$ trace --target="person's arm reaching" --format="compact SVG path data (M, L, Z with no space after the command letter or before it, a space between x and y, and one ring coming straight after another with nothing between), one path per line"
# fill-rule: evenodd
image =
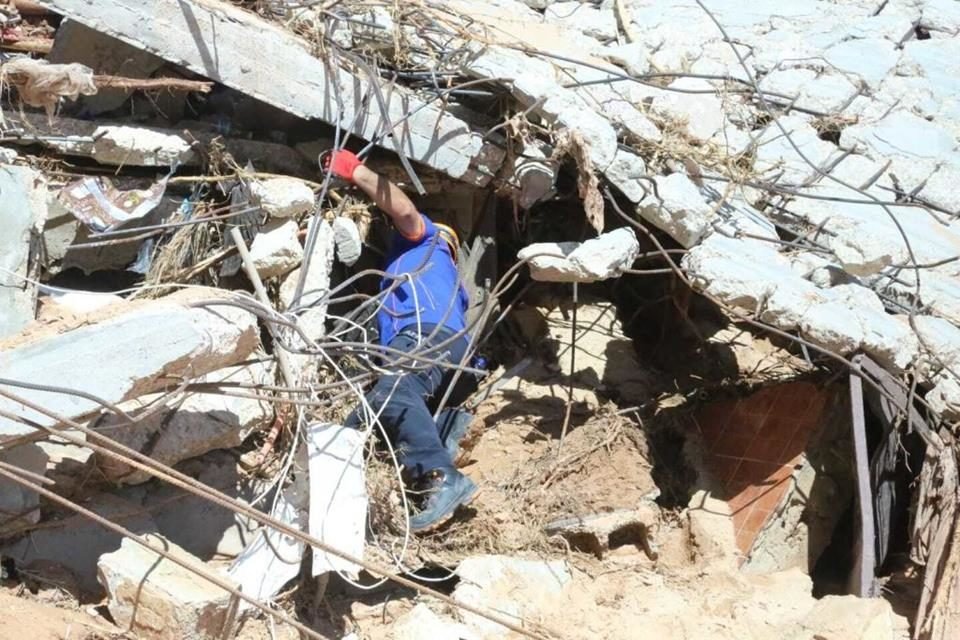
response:
M387 179L364 166L354 153L344 150L332 152L325 166L331 168L334 174L357 185L390 217L397 230L406 238L413 239L420 237L423 231L423 222L420 214L413 202L394 184Z

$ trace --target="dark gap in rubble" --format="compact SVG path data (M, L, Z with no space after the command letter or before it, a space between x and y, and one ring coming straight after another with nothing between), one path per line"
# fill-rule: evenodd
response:
M838 145L840 144L841 130L839 127L830 127L828 128L823 128L818 131L818 137L822 140Z
M611 532L608 536L608 549L612 550L629 545L634 547L639 551L646 552L648 547L647 540L648 535L647 528L641 523L630 523Z
M687 506L694 491L697 474L686 455L687 436L679 424L675 424L668 420L658 420L653 427L648 427L645 431L650 447L653 466L652 477L660 492L656 500L657 504L666 509L681 509Z
M914 30L915 37L919 40L926 40L931 39L931 34L929 30L925 27L918 24Z
M143 275L126 270L104 270L85 273L79 268L69 268L52 277L46 282L48 286L66 289L104 293L128 289L142 282Z
M814 597L821 598L828 595L845 595L848 591L848 581L854 566L854 559L853 555L856 542L855 522L856 506L852 502L843 512L828 545L810 570L810 574L813 584L813 591Z

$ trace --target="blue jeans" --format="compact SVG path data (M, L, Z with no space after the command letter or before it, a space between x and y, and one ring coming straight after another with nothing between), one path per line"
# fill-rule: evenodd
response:
M455 371L434 364L415 371L406 371L382 376L368 393L366 399L375 414L379 413L380 420L407 474L414 479L434 469L452 466L450 455L441 440L440 434L429 407L429 402L441 398ZM388 345L391 349L408 353L417 350L421 351L448 340L455 332L444 327L438 328L433 325L422 325L419 334L416 324L401 329ZM466 337L462 336L425 356L455 365L459 364L468 346ZM364 423L365 412L358 408L347 420L348 425L356 427ZM419 366L425 363L413 360L405 364ZM394 359L394 354L388 354L386 359Z

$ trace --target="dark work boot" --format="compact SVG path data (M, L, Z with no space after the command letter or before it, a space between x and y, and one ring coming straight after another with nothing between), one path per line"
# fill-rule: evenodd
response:
M416 481L414 491L420 494L419 511L409 519L412 532L425 532L440 526L452 516L458 507L469 504L477 494L478 488L470 479L451 466L429 471Z
M440 414L436 422L440 433L441 441L450 455L451 460L456 462L460 451L460 443L468 431L473 419L473 414L458 408L446 408Z

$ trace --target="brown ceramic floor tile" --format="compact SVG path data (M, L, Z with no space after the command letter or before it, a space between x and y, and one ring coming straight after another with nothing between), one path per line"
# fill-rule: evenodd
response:
M713 455L707 461L708 468L714 479L719 485L724 486L731 480L736 470L740 463L741 459L736 457Z
M725 433L714 445L713 453L717 455L735 457L742 457L746 451L752 440L752 436L739 434Z
M758 435L763 435L780 438L788 440L803 427L803 421L790 415L785 415L777 409L768 415Z
M756 537L757 533L756 531L742 530L736 534L736 540L738 548L744 555L748 554Z
M790 383L782 386L778 404L778 410L797 416L801 416L806 414L813 398L817 395L817 391L815 387L808 383Z
M769 519L771 515L770 511L755 506L750 512L742 528L749 530L760 531Z
M735 479L744 480L751 484L761 484L775 473L779 469L781 465L769 462L756 461L752 460L744 460L738 468L734 476Z
M789 481L783 481L770 487L759 496L755 502L755 507L773 512L778 507L783 497L791 487Z
M790 440L771 437L765 437L761 435L756 437L748 447L744 455L746 459L776 463L780 463L781 455L789 444Z

